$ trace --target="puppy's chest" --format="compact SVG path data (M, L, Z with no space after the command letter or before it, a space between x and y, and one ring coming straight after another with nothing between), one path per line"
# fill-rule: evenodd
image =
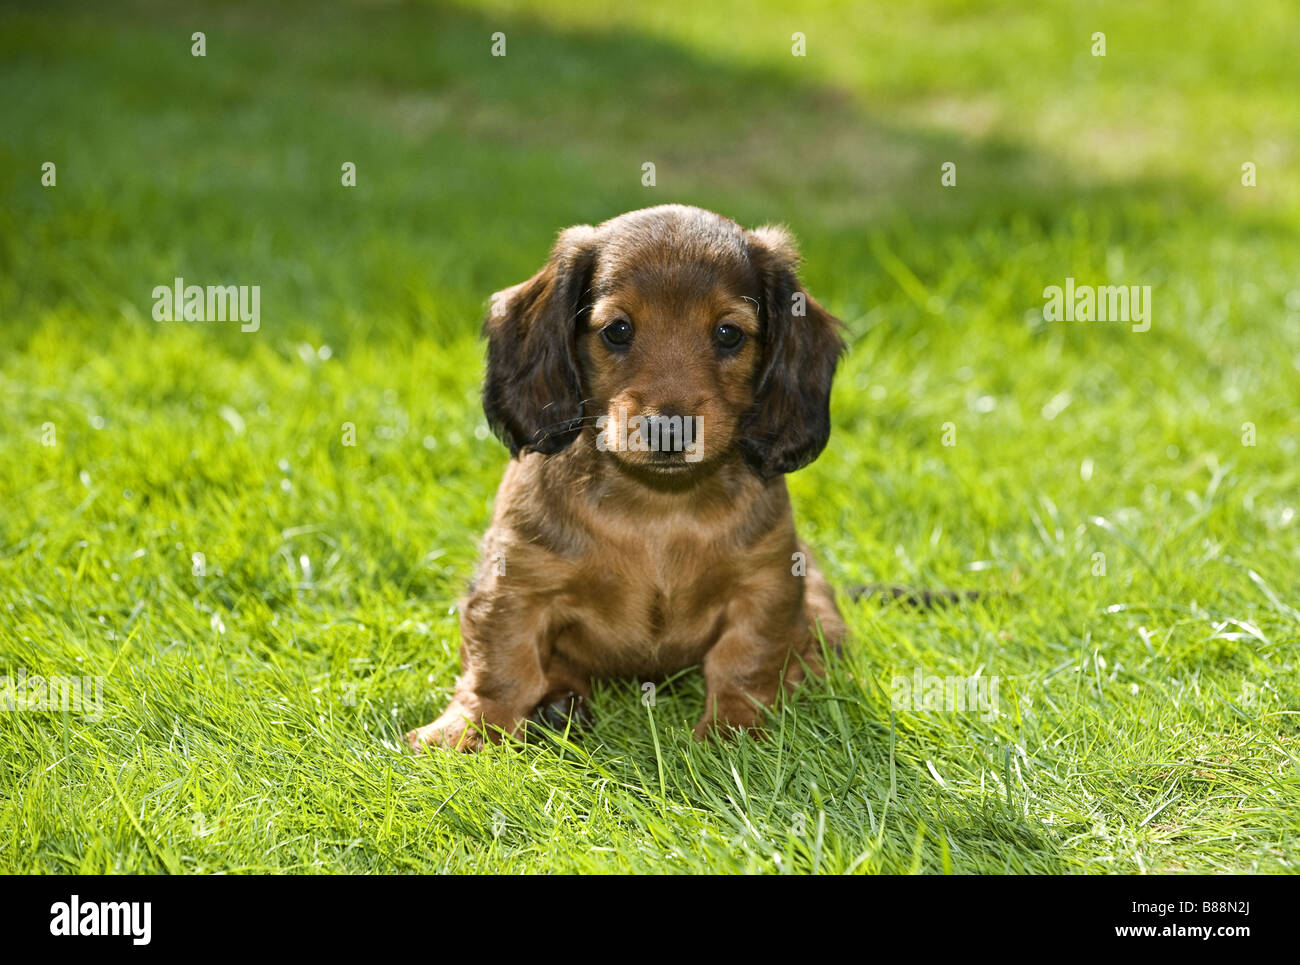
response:
M610 546L586 558L573 574L575 585L586 599L586 625L594 643L608 647L664 647L684 649L710 644L733 586L736 562L715 546L693 536L671 536L649 532L639 539L622 541L613 553Z

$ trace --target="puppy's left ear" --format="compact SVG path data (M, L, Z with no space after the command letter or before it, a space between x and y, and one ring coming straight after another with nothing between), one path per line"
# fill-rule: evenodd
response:
M559 236L546 265L529 280L493 294L483 330L488 343L486 374L483 386L483 404L488 423L515 456L530 449L552 455L571 444L582 427L583 406L576 342L579 315L586 301L597 252L596 229L584 224L566 229Z
M768 226L747 233L750 256L759 273L763 292L760 314L763 347L756 384L754 405L742 421L740 447L749 465L765 478L791 472L811 463L825 447L830 433L829 401L834 371L845 346L841 335L842 323L819 305L803 288L797 277L798 253L786 229Z

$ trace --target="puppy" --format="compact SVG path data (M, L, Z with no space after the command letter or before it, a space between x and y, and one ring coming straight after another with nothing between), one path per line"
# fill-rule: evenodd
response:
M477 574L460 610L462 675L443 715L406 735L411 746L474 750L486 739L521 735L529 718L560 724L570 714L584 716L593 678L656 677L701 664L708 696L695 735L761 726L763 711L809 672L821 674L821 639L837 650L846 631L830 588L796 533L784 475L813 461L828 443L831 381L844 346L839 323L801 287L793 239L780 227L746 231L729 219L694 207L667 205L627 213L595 227L580 225L562 231L545 267L527 281L494 294L484 328L488 349L483 401L488 422L513 454L500 487Z

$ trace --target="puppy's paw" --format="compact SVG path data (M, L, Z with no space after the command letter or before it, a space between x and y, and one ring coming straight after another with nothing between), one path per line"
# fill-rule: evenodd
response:
M756 737L761 736L763 728L763 715L761 709L751 698L741 695L718 695L710 699L708 707L694 729L694 735L697 740L734 737L739 731L747 731Z
M467 711L454 702L438 719L422 727L412 730L405 735L406 743L417 753L422 753L427 747L464 752L477 752L483 745L481 728L475 725Z
M558 732L564 732L566 728L581 730L590 727L592 723L591 711L584 696L569 690L565 693L548 695L536 708L530 718L530 722Z

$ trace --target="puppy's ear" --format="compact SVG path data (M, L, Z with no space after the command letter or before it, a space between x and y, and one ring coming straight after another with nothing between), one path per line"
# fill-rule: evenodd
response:
M765 227L747 233L750 256L759 273L762 290L760 315L763 347L758 371L754 404L741 423L740 447L749 465L765 478L797 470L815 459L825 447L830 433L829 401L834 370L845 346L841 336L842 324L805 292L796 275L798 256L791 236L781 227Z
M582 224L561 232L546 266L529 280L493 294L483 331L488 344L483 406L490 426L515 455L530 449L549 454L562 450L575 439L581 426L582 400L576 345L579 312L588 296L597 249L595 228Z

